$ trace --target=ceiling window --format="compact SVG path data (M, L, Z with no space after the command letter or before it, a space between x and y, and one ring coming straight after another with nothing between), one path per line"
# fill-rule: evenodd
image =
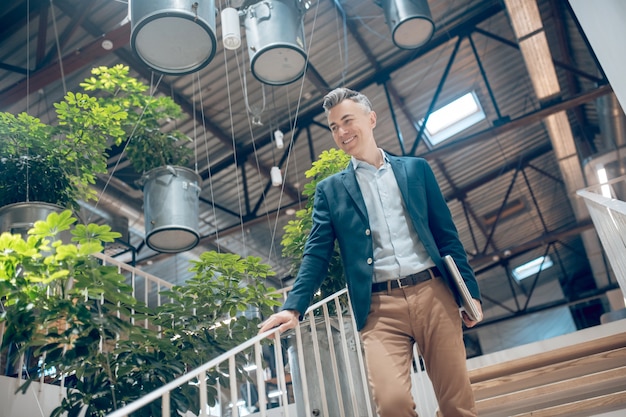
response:
M553 262L549 255L539 257L524 264L513 269L513 275L516 280L520 281L536 274L540 271L544 270L553 266Z
M606 169L603 164L598 164L597 169L597 173L598 179L601 185L601 193L604 197L608 198L612 198L611 188L608 182L608 177Z
M462 131L485 119L485 114L479 102L475 92L469 92L446 105L434 111L428 118L425 129L426 137L431 145L435 146ZM423 118L419 124L423 123Z

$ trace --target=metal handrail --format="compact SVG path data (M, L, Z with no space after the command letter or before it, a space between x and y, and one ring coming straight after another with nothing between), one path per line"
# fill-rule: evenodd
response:
M161 398L162 415L170 415L170 392L187 383L199 384L200 416L207 416L207 386L210 382L216 385L221 410L229 402L233 407L230 416L239 417L238 400L238 382L244 382L243 378L237 379L236 355L245 353L257 370L255 382L258 394L259 411L254 416L267 417L270 394L277 394L282 415L287 417L304 414L311 415L316 411L339 417L375 417L375 413L368 386L364 359L347 289L344 289L312 305L305 313L303 322L294 329L280 335L276 329L260 334L141 398L111 413L108 417L126 416ZM412 374L413 392L420 415L432 416L437 405L430 381L420 365L419 353L416 348L414 355L417 372ZM119 272L129 273L135 298L140 300L136 283L138 277L145 279L143 298L148 303L148 288L172 288L171 283L102 254L95 254L105 264L117 266ZM266 378L263 371L262 340L273 336L273 352L276 359L275 379ZM220 381L209 381L208 371L216 370L228 380L229 393L223 394ZM289 343L289 369L283 364L283 345ZM291 287L276 291L286 297ZM268 392L268 384L276 387L276 391ZM161 304L162 300L158 296L157 303Z
M158 399L162 398L162 415L169 415L170 409L170 399L169 392L195 379L200 386L200 404L206 404L206 398L202 397L206 392L207 371L214 369L218 369L221 364L228 362L229 375L235 376L230 378L230 396L231 404L237 404L238 400L235 367L235 356L254 347L255 364L258 370L263 368L261 357L261 341L271 336L274 340L274 348L277 355L277 382L281 392L283 405L288 404L285 370L283 364L279 329L274 329L258 335L225 353L156 390L108 415L108 417L122 417L140 409ZM340 321L342 316L338 298L346 294L348 290L344 289L309 307L305 314L314 332L316 327L315 311L323 306L324 320L328 327L330 320L327 305L333 302L337 308L337 316ZM260 405L259 414L263 417L267 415L265 394L266 390L266 381L262 379L262 373L257 371L257 383L260 389L259 395ZM303 359L302 332L300 325L294 329L298 340L297 347L301 360ZM318 372L320 372L321 360L318 353L314 359L318 365ZM232 417L239 417L238 407L233 407ZM310 416L310 403L307 398L305 405ZM337 363L333 360L333 373L337 373ZM289 417L289 408L284 408L284 417ZM207 416L203 406L200 412L200 416ZM365 395L366 400L369 406L369 395ZM340 332L344 331L344 327L340 325ZM302 380L307 380L304 372ZM362 356L358 355L362 364ZM355 326L353 318L351 325ZM368 417L373 417L371 411ZM357 350L360 354L360 345ZM345 339L345 334L341 337Z
M119 272L124 271L129 272L135 275L141 276L152 283L158 286L163 287L170 289L175 285L163 279L122 262L102 253L94 253L93 256L103 261L103 265L113 265L117 267Z

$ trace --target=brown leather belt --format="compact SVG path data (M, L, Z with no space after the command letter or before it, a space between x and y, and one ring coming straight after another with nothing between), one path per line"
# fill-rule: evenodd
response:
M415 273L402 278L389 280L384 282L372 283L372 293L375 293L385 291L390 291L394 289L412 286L429 280L433 278L441 276L441 275L437 267L432 268Z

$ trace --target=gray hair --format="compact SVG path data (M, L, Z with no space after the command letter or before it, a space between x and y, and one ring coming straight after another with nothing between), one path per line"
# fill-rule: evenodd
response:
M333 90L326 95L323 100L323 107L327 115L329 110L338 104L347 99L352 101L363 106L366 111L372 111L373 109L371 103L367 97L361 93L344 87L340 87Z

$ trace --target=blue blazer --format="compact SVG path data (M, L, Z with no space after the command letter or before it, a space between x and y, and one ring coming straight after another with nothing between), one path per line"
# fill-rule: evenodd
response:
M316 188L313 212L313 225L304 250L302 261L296 280L283 308L296 310L303 314L311 303L314 294L327 274L329 262L336 238L339 246L346 277L349 294L358 329L364 327L370 308L373 271L373 245L368 216L364 200L357 182L353 165L349 163L346 169L321 181ZM480 293L476 279L468 261L450 212L432 170L425 159L410 157L395 157L387 154L407 210L415 229L429 254L455 295L460 306L460 297L441 257L448 254L454 258L472 296L480 301Z

